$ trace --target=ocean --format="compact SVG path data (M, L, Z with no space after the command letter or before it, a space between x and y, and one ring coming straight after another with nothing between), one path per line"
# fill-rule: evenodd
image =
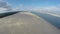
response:
M60 29L60 17L53 16L48 14L45 14L37 12L31 12L39 16L40 17L41 17L45 20L49 22L49 23L53 25L59 29Z

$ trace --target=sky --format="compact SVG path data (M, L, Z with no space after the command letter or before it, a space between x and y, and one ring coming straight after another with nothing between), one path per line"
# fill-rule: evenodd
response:
M13 9L11 10L15 10L26 11L60 11L60 0L0 0L0 2L4 1L4 2L8 4L4 4L3 6L7 5L6 6L7 8L2 8L0 8L2 11L2 9L7 10L9 7L8 11L9 10ZM0 3L1 6L2 3Z
M60 4L60 0L4 0L9 3L14 7L15 6L19 6L17 5L23 4L25 6L32 6L32 5L36 7L40 7L49 6L55 6Z

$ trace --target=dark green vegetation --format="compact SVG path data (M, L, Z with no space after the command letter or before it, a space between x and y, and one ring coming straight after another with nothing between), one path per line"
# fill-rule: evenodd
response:
M11 15L18 13L19 12L7 12L5 13L0 13L0 18L1 18Z

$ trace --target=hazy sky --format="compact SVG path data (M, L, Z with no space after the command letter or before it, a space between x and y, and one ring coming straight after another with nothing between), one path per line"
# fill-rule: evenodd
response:
M9 3L14 7L15 6L19 6L21 4L25 6L32 6L33 5L35 7L39 7L50 6L55 6L60 4L60 0L7 0L5 1Z
M60 0L0 0L3 1L8 2L8 3L14 10L18 9L16 10L39 10L37 11L44 9L45 10L49 9L47 10L53 10L51 9L55 10L59 10L60 8Z

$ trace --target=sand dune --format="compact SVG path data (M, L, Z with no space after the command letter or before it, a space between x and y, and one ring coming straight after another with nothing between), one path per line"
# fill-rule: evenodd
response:
M39 17L29 12L21 12L16 14L3 18L0 19L0 34L60 34L60 30L59 30L55 27L41 18L42 17Z

